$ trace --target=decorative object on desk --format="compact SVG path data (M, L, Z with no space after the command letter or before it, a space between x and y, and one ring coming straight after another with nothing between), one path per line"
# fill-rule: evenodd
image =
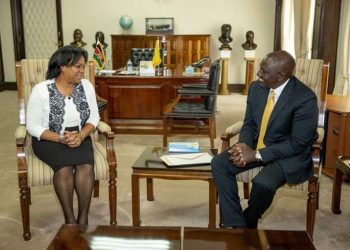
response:
M128 72L132 72L133 70L133 65L131 60L130 58L127 62L126 69Z
M81 30L79 29L75 29L73 33L73 37L74 41L70 43L71 45L82 48L83 47L87 44L82 40L83 36L83 34Z
M199 68L208 67L210 66L211 60L209 56L206 56L202 58L196 62L192 63L191 66L195 68Z
M174 32L174 18L147 18L145 19L146 25L146 34L173 34Z
M230 24L223 24L221 28L221 32L222 32L221 36L218 38L219 40L222 44L220 48L219 48L220 50L227 49L232 50L232 49L229 44L230 43L231 43L233 39L232 39L230 35L231 33L231 29L232 29Z
M205 74L209 74L209 70L211 62L211 58L208 56L206 56L195 62L190 65L195 68L197 73L199 72L200 73Z
M139 75L142 76L155 76L155 68L153 66L153 62L151 61L140 61L139 64Z
M97 41L97 43L94 48L94 50L93 59L94 63L99 71L104 69L106 64L106 59L105 52L103 48L103 45L99 42L101 41Z
M136 75L137 73L137 71L132 71L122 70L124 71L120 71L116 74L121 75Z
M99 42L104 50L106 50L106 49L108 46L109 45L105 42L104 37L105 39L104 34L102 31L97 31L95 35L95 43L92 44L93 48L95 48L98 42Z
M131 17L127 15L122 15L124 16L121 16L119 20L119 24L122 28L122 29L126 31L127 30L128 30L132 27L133 23L133 21Z
M210 164L212 159L212 156L207 153L188 153L186 154L179 154L165 155L160 157L169 167L184 166L199 165Z
M195 75L194 68L190 65L186 67L185 70L184 75L189 76L194 76Z
M177 152L177 153L181 152L186 153L198 153L200 149L199 147L199 143L197 142L169 142L168 148L168 152L171 153Z

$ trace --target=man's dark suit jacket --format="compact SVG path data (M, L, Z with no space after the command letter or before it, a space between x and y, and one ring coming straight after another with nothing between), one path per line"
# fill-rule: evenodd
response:
M269 120L264 140L265 148L259 150L265 165L273 161L281 165L283 169L287 183L294 184L302 182L308 179L312 174L312 160L311 155L312 145L317 136L318 107L316 94L310 88L293 76L290 79L278 99ZM256 148L261 121L270 89L265 87L260 86L259 81L254 81L249 90L247 100L247 107L243 126L240 133L239 140L254 149Z

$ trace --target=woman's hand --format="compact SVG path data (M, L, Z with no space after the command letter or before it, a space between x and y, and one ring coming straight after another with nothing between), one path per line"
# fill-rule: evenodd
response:
M70 147L79 147L82 141L82 138L79 132L77 131L65 131L64 133L64 137L67 145Z

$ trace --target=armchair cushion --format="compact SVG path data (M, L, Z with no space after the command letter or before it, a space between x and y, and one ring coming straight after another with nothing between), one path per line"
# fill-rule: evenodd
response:
M25 148L26 160L28 171L28 187L35 186L49 185L53 183L53 170L43 162L36 157L30 145L30 139L26 142L29 143ZM108 169L109 169L107 160L106 149L98 142L93 140L94 158L95 162L94 166L95 174L95 180L104 180L109 179ZM26 136L30 137L29 135Z

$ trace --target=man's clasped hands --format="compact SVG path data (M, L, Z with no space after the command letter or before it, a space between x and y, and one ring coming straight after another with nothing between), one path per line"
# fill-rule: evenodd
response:
M256 153L256 151L252 149L247 145L244 143L235 143L228 151L229 155L230 153L230 158L235 165L239 167L244 167L248 164L256 161L255 155Z

